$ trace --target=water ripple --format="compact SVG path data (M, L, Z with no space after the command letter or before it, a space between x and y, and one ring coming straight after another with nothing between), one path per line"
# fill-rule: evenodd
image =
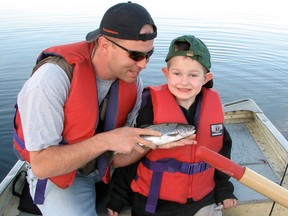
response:
M154 19L158 27L158 36L155 42L155 51L146 70L140 73L145 85L154 85L166 82L160 68L166 65L164 60L167 53L170 41L176 37L185 34L192 34L202 39L210 49L212 57L212 71L214 75L215 87L220 93L223 102L249 97L255 100L283 135L288 139L288 99L286 95L288 91L288 81L287 77L288 65L287 61L288 45L288 27L277 22L269 22L261 16L254 15L244 16L227 16L221 17L192 16L188 18L184 17L170 18L157 17ZM88 14L79 16L69 15L48 16L39 14L32 16L24 11L20 14L11 15L8 11L0 12L0 72L0 141L2 148L0 163L4 171L0 175L0 180L16 160L12 150L12 123L15 103L17 94L25 81L29 76L38 53L45 48L54 45L84 40L86 33L97 28L99 21L93 14ZM8 156L3 157L3 152Z

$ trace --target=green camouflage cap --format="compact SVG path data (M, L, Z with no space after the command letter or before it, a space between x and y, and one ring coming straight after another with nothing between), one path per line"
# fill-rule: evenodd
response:
M171 42L168 53L165 60L167 63L172 57L177 56L182 56L191 57L191 58L196 60L200 63L209 71L210 71L211 65L211 60L210 53L206 45L198 38L192 35L186 35L178 37ZM212 88L213 86L213 80L208 81L204 86L208 88Z

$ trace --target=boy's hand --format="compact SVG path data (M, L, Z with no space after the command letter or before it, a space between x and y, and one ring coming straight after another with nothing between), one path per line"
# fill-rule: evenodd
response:
M112 210L108 208L107 207L108 216L118 216L118 212Z
M233 207L234 206L237 204L237 200L235 199L226 199L222 202L223 206L224 209Z

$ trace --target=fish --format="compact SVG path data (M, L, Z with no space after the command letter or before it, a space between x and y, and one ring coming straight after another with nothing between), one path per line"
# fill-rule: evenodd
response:
M164 123L160 124L155 124L143 127L145 128L155 130L160 132L163 134L160 136L140 135L144 139L152 142L158 146L159 145L163 145L167 143L174 142L192 135L196 132L195 127L192 125L180 123ZM143 146L143 144L139 143L140 146Z

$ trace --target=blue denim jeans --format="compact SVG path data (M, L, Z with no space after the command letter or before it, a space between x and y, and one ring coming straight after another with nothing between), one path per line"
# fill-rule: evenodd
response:
M84 176L77 172L75 179L72 185L66 189L62 189L58 188L55 184L48 180L45 193L45 199L43 205L37 205L40 210L44 216L93 216L97 216L96 209L96 195L95 188L94 184L101 179L100 178L98 172L94 170L89 176ZM29 169L27 179L30 186L30 193L33 199L34 196L37 180L33 175L31 169Z

